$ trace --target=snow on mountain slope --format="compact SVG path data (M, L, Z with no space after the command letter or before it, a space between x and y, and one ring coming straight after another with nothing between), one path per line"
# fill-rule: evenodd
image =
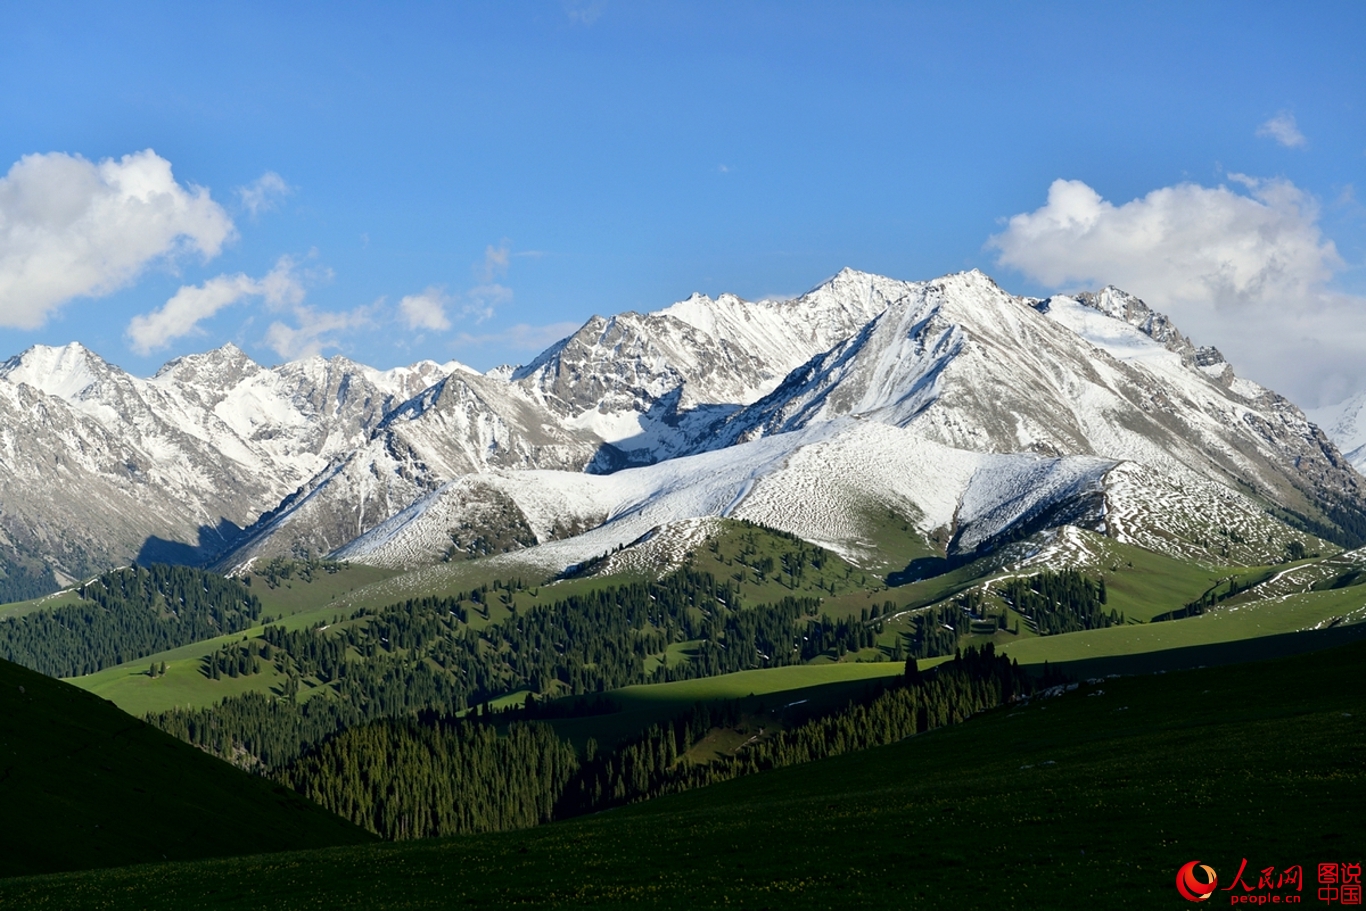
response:
M61 577L75 577L133 559L198 560L226 547L238 532L323 468L329 460L362 444L394 405L460 366L428 362L384 373L338 358L314 358L266 370L233 346L172 360L150 379L135 378L75 343L59 348L36 346L0 365L0 385L14 414L7 422L7 443L0 457L0 533L14 540L9 558L36 559Z
M750 302L727 293L714 300L698 293L656 313L661 316L672 317L692 325L713 338L723 340L757 356L772 373L773 384L761 390L766 394L777 381L818 353L828 350L910 293L916 284L845 269L805 294L791 299Z
M233 569L261 556L310 550L403 566L540 542L527 557L557 570L670 527L681 541L719 514L754 519L863 560L873 551L868 516L889 510L964 556L1039 529L1076 524L1161 550L1209 559L1252 559L1289 532L1266 512L1274 507L1341 530L1366 525L1359 479L1329 440L1285 399L1237 377L1213 348L1197 348L1160 314L1118 289L1042 301L1011 296L977 271L910 283L845 270L800 298L754 302L697 295L654 313L596 317L527 366L481 374L450 362L381 372L335 357L262 368L232 346L172 361L151 380L132 378L79 346L33 349L0 367L17 428L35 408L52 417L62 434L20 433L10 443L25 464L0 463L28 485L90 500L119 545L99 552L113 558L138 534L195 545L202 531L251 524L217 565ZM55 466L68 445L81 472L63 489ZM34 494L3 493L37 516ZM56 537L83 539L54 524Z
M1246 482L1285 507L1311 516L1328 498L1360 504L1360 481L1329 442L1291 403L1254 385L1235 382L1226 364L1212 371L1207 349L1196 349L1189 364L1172 358L1165 347L1118 319L1061 299L1054 319L1049 307L1007 294L981 273L969 272L926 283L845 342L794 371L773 393L729 418L711 445L725 445L850 415L906 427L954 448L978 451L1081 455L1138 462L1173 474L1203 477L1230 486ZM1117 351L1119 356L1085 338L1086 333Z
M729 294L715 300L699 294L655 312L591 318L581 329L511 374L511 380L576 428L593 432L607 445L590 468L603 471L667 459L698 443L717 420L770 391L791 369L842 340L907 293L907 283L845 270L811 291L795 299L748 302Z
M118 433L134 432L168 464L227 460L257 478L266 492L248 491L249 507L232 521L249 520L322 469L331 458L363 443L389 410L462 365L427 362L383 373L337 356L329 360L315 357L266 370L231 344L209 352L172 359L151 379L136 378L113 366L75 342L62 348L36 346L0 365L0 378L12 384L24 384L61 399Z
M490 471L449 483L337 551L337 557L405 569L432 563L449 551L452 529L468 525L492 497L507 504L540 544L504 560L554 573L636 542L655 542L638 555L624 550L611 565L668 565L677 541L704 533L707 518L729 516L768 525L828 548L863 566L875 557L877 543L869 538L869 515L889 509L909 520L918 536L952 528L949 555L972 556L980 547L1041 529L1069 525L1109 531L1120 539L1172 555L1206 560L1253 559L1257 548L1237 541L1239 528L1280 549L1292 533L1237 492L1209 481L1177 482L1143 466L1087 456L1049 457L1030 453L996 454L952 449L901 427L846 418L606 476L562 471ZM574 522L592 529L564 540L558 527Z
M221 566L238 566L260 555L335 548L463 474L493 468L567 468L600 472L666 460L705 439L717 421L771 389L787 371L855 330L915 286L846 270L795 300L748 303L728 294L714 301L699 294L655 313L592 317L577 332L548 349L527 366L480 377L461 373L404 403L343 464L327 466L251 529L239 551L224 556Z
M337 459L250 527L237 548L221 557L217 565L231 570L259 557L301 552L325 553L333 551L448 483L466 475L501 469L523 470L551 468L581 471L598 453L603 443L595 435L558 423L519 387L504 380L457 371L391 411L364 444Z
M26 591L20 577L50 588L144 555L172 557L179 541L182 556L197 546L222 546L235 527L224 528L222 517L238 507L245 480L213 463L172 465L163 463L156 438L141 442L110 428L57 397L47 395L28 385L0 384L0 591L25 598L41 592Z
M1027 454L997 455L953 450L898 428L844 420L604 476L552 471L490 472L452 482L338 551L338 557L405 568L430 562L449 546L448 530L462 523L471 487L496 488L517 510L542 544L523 557L555 572L646 537L653 531L697 519L724 516L746 519L787 531L861 562L871 558L875 544L867 538L867 512L891 506L912 519L923 534L948 525L958 529L953 552L967 552L1009 529L1037 520L1045 512L1065 511L1070 520L1095 524L1103 518L1101 483L1112 462L1091 457L1056 459ZM570 517L599 525L586 533L555 542L552 523Z
M1342 451L1345 457L1359 473L1366 473L1366 393L1360 393L1336 404L1311 410L1305 413L1313 423L1322 428L1327 435Z
M526 367L486 377L477 390L462 381L456 403L440 409L441 386L397 409L372 441L269 518L225 565L301 546L327 550L361 534L342 554L401 566L438 558L451 544L441 525L473 521L452 498L467 473L527 514L547 489L576 485L555 507L578 524L602 514L651 516L646 526L616 521L578 543L547 545L546 563L581 559L636 539L651 528L711 514L753 518L853 556L865 555L868 510L886 507L915 520L919 534L952 527L955 553L986 546L1005 530L1075 523L1102 528L1108 510L1125 534L1171 552L1212 557L1208 523L1177 516L1132 479L1142 476L1174 504L1207 509L1269 541L1285 536L1285 527L1264 517L1266 499L1308 516L1330 495L1355 503L1358 482L1329 443L1287 401L1236 377L1213 349L1197 349L1162 316L1118 290L1042 301L1013 297L976 271L916 284L845 271L795 301L748 304L728 295L714 301L698 295L657 313L594 319ZM697 455L731 450L715 478L686 471L705 509L663 484L631 511L622 507L642 469L614 472L608 485L509 474L507 469L602 470L621 463L670 464L658 478L700 463L669 457L683 450ZM791 363L847 329L842 341L810 357L761 398L772 365ZM743 443L781 437L782 466ZM1013 496L975 499L976 485L1003 484ZM523 515L538 542L560 537ZM760 460L749 466L732 461L747 453Z

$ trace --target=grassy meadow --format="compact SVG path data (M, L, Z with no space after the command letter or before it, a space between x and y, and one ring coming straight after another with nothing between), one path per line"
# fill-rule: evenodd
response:
M1255 868L1358 859L1366 838L1359 798L1366 776L1366 643L1272 662L1109 680L1057 697L985 713L957 726L860 753L762 774L577 820L510 833L114 869L0 881L0 907L44 909L354 908L940 908L987 907L1046 909L1186 906L1172 887L1177 867L1197 858L1231 879L1243 857Z

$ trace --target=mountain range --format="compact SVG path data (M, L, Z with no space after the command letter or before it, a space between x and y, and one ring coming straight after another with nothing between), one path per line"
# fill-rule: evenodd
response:
M0 368L0 599L29 598L130 560L196 563L231 572L276 555L329 554L359 562L409 568L501 553L554 574L606 554L662 566L706 535L710 518L731 515L789 532L878 571L898 570L907 555L950 561L981 555L1010 542L1073 524L1162 553L1207 560L1266 562L1306 533L1348 547L1366 542L1365 482L1354 466L1366 461L1363 399L1310 414L1236 373L1215 348L1194 346L1166 317L1119 289L1042 299L1011 295L978 271L909 283L846 269L799 298L753 302L696 295L655 312L596 316L526 365L479 372L453 361L378 371L337 356L262 368L233 345L172 360L151 378L135 378L80 345L30 348Z

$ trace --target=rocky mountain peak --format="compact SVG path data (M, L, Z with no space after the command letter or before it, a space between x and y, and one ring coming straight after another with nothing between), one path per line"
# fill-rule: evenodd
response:
M77 341L60 347L36 345L9 359L0 368L0 377L14 384L25 383L47 394L72 401L91 393L92 388L116 373L123 373Z
M1111 285L1096 293L1084 292L1076 295L1075 300L1104 314L1132 325L1168 349L1184 357L1193 356L1196 349L1187 337L1183 335L1166 315L1152 309L1142 300Z
M232 386L263 369L235 344L230 342L218 348L202 353L182 356L170 360L157 371L151 380L165 384L208 384L224 387Z

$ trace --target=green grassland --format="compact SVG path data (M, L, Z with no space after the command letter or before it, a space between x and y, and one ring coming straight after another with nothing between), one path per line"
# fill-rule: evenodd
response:
M1251 868L1303 866L1311 890L1313 865L1326 860L1356 860L1366 836L1359 798L1366 781L1366 648L1362 645L1273 662L1107 681L1063 696L986 713L961 724L885 747L750 777L577 820L510 833L138 867L0 881L0 907L31 908L535 908L787 908L992 907L1033 909L1185 907L1172 885L1178 868L1191 859L1209 864L1230 884L1244 857Z
M1134 624L1056 636L1034 637L1001 645L1004 651L1022 664L1056 663L1160 651L1258 638L1366 620L1366 589L1352 588L1297 594L1274 599L1233 602L1196 617L1158 623Z
M201 673L203 659L221 647L242 639L259 637L267 624L263 622L242 632L216 637L150 655L67 681L111 701L129 713L141 717L147 713L182 706L209 706L224 698L252 691L268 692L281 686L283 679L268 663L261 674L213 680ZM271 617L271 624L297 630L341 620L352 612L339 609L333 600L338 596L393 576L393 571L345 563L333 572L317 571L309 582L294 574L271 588L260 573L251 573L251 590L262 601L263 617ZM324 691L305 680L299 697L304 700ZM153 677L147 673L149 665L166 663L166 675Z
M277 561L285 564L284 576L277 574L273 584L265 568L258 568L241 578L262 603L264 613L278 619L323 608L337 601L399 574L397 570L352 563L325 563L313 561L316 565L305 573L306 564L299 561Z
M928 538L920 533L914 524L915 516L907 516L881 504L867 506L862 511L859 527L863 529L871 554L866 562L869 568L882 574L903 568L913 560L943 556L951 535L949 528L942 528L931 532Z
M64 590L25 601L12 602L0 605L0 620L19 617L40 610L51 609L79 602L80 598L74 589L64 589Z
M1107 580L1109 608L1122 612L1130 623L1123 628L1038 638L1014 611L1007 611L1007 631L965 639L964 645L991 641L1025 663L1060 662L1171 649L1287 632L1327 622L1350 609L1352 586L1283 601L1250 603L1235 611L1249 596L1234 598L1209 617L1187 627L1188 620L1148 625L1145 621L1180 607L1235 579L1241 587L1266 580L1289 569L1327 584L1353 569L1334 556L1332 569L1316 570L1319 561L1272 567L1210 567L1163 556L1081 531L1096 574ZM971 589L990 588L1002 576L1038 571L1013 569L998 553L930 578L892 588L833 554L749 523L724 520L719 534L693 554L690 566L736 582L749 604L792 596L821 597L820 611L838 619L890 611L875 648L847 653L840 663L879 662L895 655L897 640L911 630L911 613ZM247 691L278 692L284 678L268 665L260 675L212 680L201 672L202 658L235 639L260 635L264 623L243 633L209 640L141 658L71 681L138 715L179 706L202 707ZM289 629L362 622L350 618L362 605L394 603L378 595L406 577L373 567L331 564L331 572L314 568L307 582L297 564L271 583L262 569L251 575L251 589L263 602L263 613ZM633 580L627 576L589 576L552 582L508 573L504 559L460 562L462 587L427 592L452 596L498 579L519 578L526 586L518 590L500 589L484 600L489 617L471 609L468 622L477 629L561 599ZM673 643L664 657L672 667L685 660L695 643ZM301 699L332 692L318 681L303 679ZM148 676L148 665L166 662L165 676ZM988 595L992 611L1006 609L997 597ZM647 659L649 671L661 658Z
M356 844L369 840L368 834L267 780L245 774L116 709L105 701L66 684L0 660L0 876L296 848L308 845Z
M755 715L796 702L812 703L811 707L834 708L865 690L869 685L903 673L904 665L889 663L833 663L821 665L798 665L740 672L711 677L665 683L625 687L603 694L618 709L610 714L551 720L559 733L581 746L591 737L605 747L635 735L651 725L671 720L697 703L735 701L742 712Z

